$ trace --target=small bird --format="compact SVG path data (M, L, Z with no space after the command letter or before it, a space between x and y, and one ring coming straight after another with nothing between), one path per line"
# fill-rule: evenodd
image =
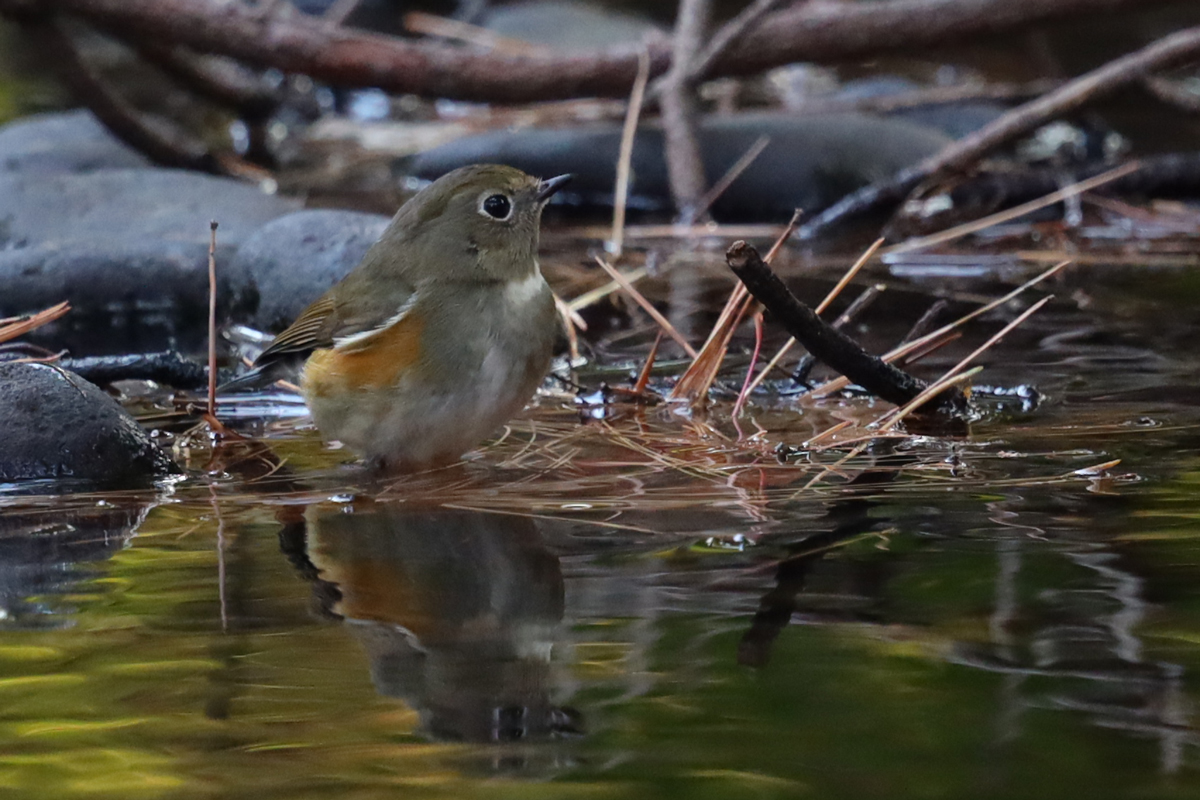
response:
M565 175L542 181L508 166L481 164L453 170L420 191L401 207L382 235L353 270L306 309L256 360L253 370L222 388L230 391L273 382L303 362L300 386L315 423L326 439L337 439L378 469L406 472L453 462L526 405L547 372L556 335L554 298L541 272L537 257L541 213L547 200L572 177Z

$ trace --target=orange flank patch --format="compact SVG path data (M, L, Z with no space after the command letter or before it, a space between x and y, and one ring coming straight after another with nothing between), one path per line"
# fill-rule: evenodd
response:
M314 352L307 361L303 374L303 382L306 392L321 397L345 391L383 388L394 386L405 371L415 366L420 357L420 344L425 322L419 314L409 313L398 321L362 343L357 349L342 351L335 349L321 349Z
M351 559L333 564L327 579L337 584L343 596L335 610L344 616L359 620L368 620L401 625L419 636L429 631L433 617L429 610L436 605L436 597L423 594L420 586L414 585L401 564L384 561L376 563L366 559Z

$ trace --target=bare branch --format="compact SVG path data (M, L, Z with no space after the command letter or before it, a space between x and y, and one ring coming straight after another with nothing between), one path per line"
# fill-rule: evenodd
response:
M696 80L704 77L733 44L758 23L769 13L783 3L785 0L755 0L715 33L702 53L695 58L689 68L689 77Z
M264 81L257 80L251 75L239 74L240 67L231 63L216 66L205 63L198 57L162 43L143 40L131 40L126 43L137 51L142 58L160 69L180 85L198 96L230 109L245 119L256 119L268 116L274 112L281 100L281 92L269 88Z
M40 37L47 51L54 54L53 60L61 79L79 102L83 103L114 135L158 164L215 173L222 172L220 163L201 143L179 132L150 125L139 111L118 94L82 60L72 41L59 20L51 19L32 26L36 35Z
M241 4L205 0L0 0L0 14L30 13L33 9L69 11L121 36L138 35L187 46L195 50L232 56L246 63L309 76L332 84L467 100L514 103L591 96L622 97L627 95L637 74L637 46L578 54L553 53L524 55L465 51L452 45L412 41L345 28L332 29L323 19L300 16L276 19ZM870 3L814 4L768 15L742 35L713 64L704 78L749 74L798 60L824 62L857 58L900 49L919 50L938 44L1009 31L1050 20L1165 5L1172 0L883 0ZM661 41L650 44L652 75L664 74L670 63L670 44Z
M700 49L710 16L710 0L680 0L673 44L672 65L663 79L661 101L665 156L671 190L679 221L688 225L696 220L701 200L708 186L696 131L698 111L694 80L691 76L691 63Z

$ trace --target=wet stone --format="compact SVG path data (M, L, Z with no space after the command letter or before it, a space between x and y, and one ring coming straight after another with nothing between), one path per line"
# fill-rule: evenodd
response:
M0 431L0 482L71 478L108 489L150 485L154 480L179 472L169 457L153 443L144 429L114 399L92 384L67 371L43 364L0 363Z
M7 315L31 311L67 299L81 313L122 309L177 309L185 314L207 307L207 252L210 220L218 220L219 263L260 226L296 208L296 202L263 193L258 187L232 180L181 171L151 168L102 170L85 174L0 175L0 282L6 287L0 298L0 314ZM227 283L222 297L237 288Z
M368 249L379 238L389 221L386 216L335 210L305 210L283 217L265 225L241 246L229 269L231 282L239 288L234 299L235 315L245 319L261 329L278 331L285 327L311 303L358 264Z
M0 176L16 174L29 175L44 175L60 173L84 173L104 169L123 169L145 167L149 165L144 157L115 138L87 111L77 111L36 115L0 126Z

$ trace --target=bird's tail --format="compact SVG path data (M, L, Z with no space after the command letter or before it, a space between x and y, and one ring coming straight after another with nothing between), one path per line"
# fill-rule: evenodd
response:
M217 394L227 394L257 390L268 386L285 377L288 370L276 362L255 366L245 373L217 387Z

